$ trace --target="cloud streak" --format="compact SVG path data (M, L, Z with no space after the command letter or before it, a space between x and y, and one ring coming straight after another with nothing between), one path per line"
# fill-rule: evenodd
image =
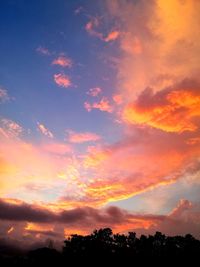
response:
M100 136L94 133L88 132L75 132L71 130L67 130L68 136L68 141L72 143L76 143L79 144L77 143L93 142L100 140L101 138Z
M54 137L53 133L49 130L42 124L38 122L37 121L37 125L40 132L44 135L50 138L54 138Z

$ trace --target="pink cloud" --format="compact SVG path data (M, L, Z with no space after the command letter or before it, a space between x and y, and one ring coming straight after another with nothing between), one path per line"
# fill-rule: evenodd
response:
M123 101L123 99L122 95L118 94L114 95L113 96L113 100L117 105L121 105Z
M3 117L0 121L0 126L1 124L0 131L0 135L1 135L5 138L15 138L19 137L22 132L23 132L23 128L17 123L12 120L4 118Z
M90 18L92 19L88 22L87 23L85 26L85 30L91 35L99 38L102 39L103 37L102 33L99 32L95 29L99 26L100 22L98 18L96 17L92 17L94 18Z
M71 152L71 148L70 145L56 142L52 143L50 143L41 145L41 147L43 150L48 152L49 153L55 154L58 155L63 155L67 154Z
M53 133L49 130L42 124L38 122L37 125L40 132L44 135L50 138L53 138L54 137Z
M47 56L51 55L50 51L46 48L41 46L40 46L35 50L39 53Z
M88 102L84 102L84 107L89 113L92 109L92 105Z
M71 59L70 59L65 56L59 56L59 57L53 60L52 64L54 65L58 65L62 67L71 67L72 65L72 63Z
M5 102L10 100L10 98L8 94L7 90L6 90L2 88L0 88L0 102Z
M66 131L68 132L68 138L69 142L74 143L79 143L92 142L100 140L101 138L100 136L94 133L88 132L84 132L80 133L80 132L78 133L71 130Z
M99 87L94 87L96 88L90 88L88 92L86 93L89 95L95 97L99 95L102 91L103 90Z
M100 109L98 110L103 111L111 113L113 111L113 107L111 105L109 101L106 97L103 97L99 102L95 102L91 104L89 102L85 102L84 105L85 109L89 112L93 109Z
M54 80L57 85L61 87L65 87L66 88L72 85L70 78L66 75L65 74L57 73L59 74L54 74Z

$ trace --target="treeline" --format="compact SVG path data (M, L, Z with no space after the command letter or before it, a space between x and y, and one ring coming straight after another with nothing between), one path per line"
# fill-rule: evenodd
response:
M149 263L159 263L161 267L167 263L172 264L176 262L180 264L187 262L191 267L192 262L196 261L195 267L199 265L200 251L200 241L196 239L191 235L169 237L159 232L149 236L141 235L139 239L134 232L129 232L128 235L120 234L113 234L111 228L104 228L106 229L95 230L92 234L85 236L75 234L64 241L64 245L62 251L60 252L54 249L51 242L50 247L36 249L29 252L24 255L17 255L11 256L2 254L0 257L0 266L35 266L39 265L50 266L71 266L79 264L93 266L104 265L108 264L112 266L120 264L127 264L130 266L139 266L136 264Z

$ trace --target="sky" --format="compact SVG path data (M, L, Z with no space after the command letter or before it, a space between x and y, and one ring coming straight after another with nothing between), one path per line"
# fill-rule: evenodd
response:
M39 244L49 238L59 241L73 233L86 234L97 228L110 227L116 232L125 233L132 230L139 234L151 234L158 230L170 235L185 234L190 233L199 238L200 214L200 83L199 75L200 35L200 2L196 0L84 0L45 0L41 1L9 0L0 0L0 9L0 141L0 239L20 244Z

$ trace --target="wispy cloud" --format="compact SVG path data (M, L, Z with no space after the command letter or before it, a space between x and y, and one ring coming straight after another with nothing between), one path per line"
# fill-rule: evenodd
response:
M44 135L50 138L53 138L54 137L53 133L42 124L38 122L37 121L37 125L40 132Z
M20 135L23 131L23 129L19 124L12 120L6 118L2 118L1 120L0 118L0 135L4 137L9 139L10 138L16 138L20 136Z
M72 65L72 60L69 58L65 56L61 56L57 57L57 58L53 60L52 64L54 65L58 65L62 67L71 67Z
M68 141L72 143L79 143L92 142L100 140L101 138L100 136L94 133L88 132L75 132L71 130L67 130L68 136Z
M66 88L71 86L72 84L70 79L67 75L62 73L57 73L59 74L54 74L54 80L55 82L58 86Z
M114 41L120 36L120 32L116 30L110 31L105 37L103 33L97 30L99 28L100 24L100 19L97 17L92 17L87 23L85 26L85 30L91 35L96 37L105 42L109 42Z
M93 87L95 88L90 88L87 92L87 94L93 97L95 97L99 95L100 93L101 95L102 89L99 87Z
M12 98L10 98L6 89L0 88L0 102L2 103L10 100Z
M41 146L42 150L47 151L45 152L51 153L57 155L65 155L71 152L72 150L70 145L57 142L53 142L53 143L42 144Z
M86 26L85 24L85 30L91 35L99 38L100 39L104 38L103 37L102 33L99 32L95 29L100 25L100 21L99 18L95 17L92 17L94 18L91 18L91 20L87 22Z
M77 15L84 11L84 8L81 6L77 7L74 11L75 15Z
M43 55L49 56L50 55L51 55L50 51L46 48L42 46L39 46L36 50L37 52Z
M113 108L109 101L106 97L104 97L98 102L90 103L86 101L84 104L85 109L89 112L93 109L98 109L98 110L110 113L113 111Z

